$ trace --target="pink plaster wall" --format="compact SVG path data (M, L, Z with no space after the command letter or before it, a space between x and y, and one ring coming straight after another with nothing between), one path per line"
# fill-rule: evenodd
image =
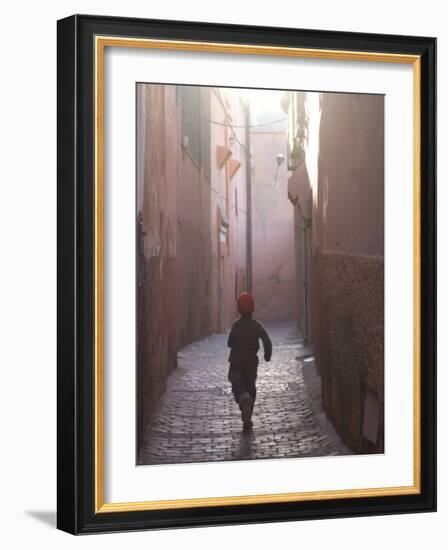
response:
M358 452L382 452L384 447L384 190L384 96L326 93L321 96L321 111L318 117L310 113L310 132L318 132L318 149L307 150L306 165L318 167L310 181L313 192L311 277L310 283L311 319L315 357L322 378L322 394L325 410L347 445ZM366 392L370 392L376 402L379 427L377 443L366 442L362 435L362 425ZM301 178L302 192L306 187L306 181Z
M286 156L286 147L287 141L286 132L258 132L251 132L251 139L253 163L252 183L253 219L252 229L253 241L253 290L256 303L256 317L264 321L274 321L297 319L297 289L296 278L294 226L294 210L288 198L288 174L285 161L279 168L277 182L275 185L276 157L280 153Z
M193 341L228 328L236 315L236 294L245 290L246 270L246 233L247 227L245 150L235 142L232 146L232 157L242 164L233 178L228 175L228 164L221 168L217 166L216 151L218 145L230 145L230 131L226 126L212 124L210 128L211 171L209 175L182 143L181 106L175 86L153 85L140 85L137 92L137 152L137 209L142 221L145 233L143 259L137 256L138 274L145 274L137 291L137 369L139 442L144 435L142 430L166 385L166 379L176 364L178 350ZM220 95L215 91L202 89L202 100L210 102L210 119L226 124L225 112L235 125L244 125L244 110L239 95L229 92ZM219 241L218 201L223 203L229 224L226 242ZM244 131L237 129L238 141L244 142Z
M228 328L237 315L236 298L239 293L246 290L247 274L246 270L247 260L246 234L247 230L246 179L246 156L244 147L245 137L243 128L235 128L236 139L228 127L224 125L230 122L226 117L226 113L232 117L231 122L236 126L244 126L244 107L238 94L231 90L214 89L212 93L211 119L219 123L211 125L211 168L212 172L211 183L212 190L211 197L212 255L212 287L211 291L212 315L214 331L219 332ZM217 146L228 146L232 152L231 158L242 164L234 176L230 178L228 163L221 167L217 163ZM220 202L225 211L229 224L226 242L220 242L220 218L218 204Z
M173 171L169 154L176 151L175 144L178 140L177 131L175 97L170 87L154 86L139 90L137 110L139 134L144 143L144 149L139 159L137 189L138 205L145 232L144 243L143 268L144 276L137 289L136 303L137 309L137 370L139 443L143 435L141 430L153 406L165 389L166 378L176 364L177 269L176 256L177 228L177 197L175 192L167 192L167 186L173 187Z
M371 255L384 255L384 97L380 95L324 93L322 97L322 110L320 124L320 138L318 167L319 173L315 217L315 244L323 249Z

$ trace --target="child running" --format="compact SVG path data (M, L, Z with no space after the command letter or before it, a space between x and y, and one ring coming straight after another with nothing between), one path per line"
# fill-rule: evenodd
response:
M232 385L232 390L235 400L240 407L244 430L250 430L253 424L251 419L256 395L256 383L258 362L259 340L261 339L263 343L265 361L270 361L272 353L272 342L263 325L251 317L254 310L254 301L251 294L244 292L239 297L237 303L241 317L234 321L228 339L228 345L231 349L229 359L230 365L228 378Z

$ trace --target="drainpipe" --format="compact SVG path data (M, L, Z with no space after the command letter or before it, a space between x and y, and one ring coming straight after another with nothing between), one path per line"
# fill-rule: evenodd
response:
M246 269L247 291L252 292L253 277L252 268L252 196L251 173L251 154L250 125L250 105L247 101L245 112L245 150L246 172L246 217L247 221L246 240Z

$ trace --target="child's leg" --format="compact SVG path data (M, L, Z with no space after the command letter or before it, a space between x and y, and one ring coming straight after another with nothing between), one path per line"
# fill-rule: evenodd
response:
M256 389L257 369L257 365L249 370L248 370L246 374L245 383L246 390L252 398L253 402L255 402L256 396Z
M256 367L250 366L246 366L244 373L244 385L245 391L240 402L240 407L242 414L242 418L245 430L252 428L252 415L256 394L256 387L255 383L256 379Z
M235 399L241 411L241 417L245 429L250 429L252 426L251 418L253 405L253 399L248 390L247 377L247 373L243 370L234 365L230 366L228 378L232 385L232 391Z
M246 391L246 387L244 379L243 372L239 369L231 365L229 371L228 379L231 383L232 387L232 392L234 396L236 403L240 404L241 398Z
M255 379L251 379L249 383L247 385L247 391L251 397L253 401L254 402L255 402L256 396L256 384Z

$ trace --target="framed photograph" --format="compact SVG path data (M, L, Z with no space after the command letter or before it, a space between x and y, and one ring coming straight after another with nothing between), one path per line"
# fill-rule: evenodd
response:
M435 158L436 38L75 15L58 22L58 528L73 534L434 511L436 507L436 333Z

